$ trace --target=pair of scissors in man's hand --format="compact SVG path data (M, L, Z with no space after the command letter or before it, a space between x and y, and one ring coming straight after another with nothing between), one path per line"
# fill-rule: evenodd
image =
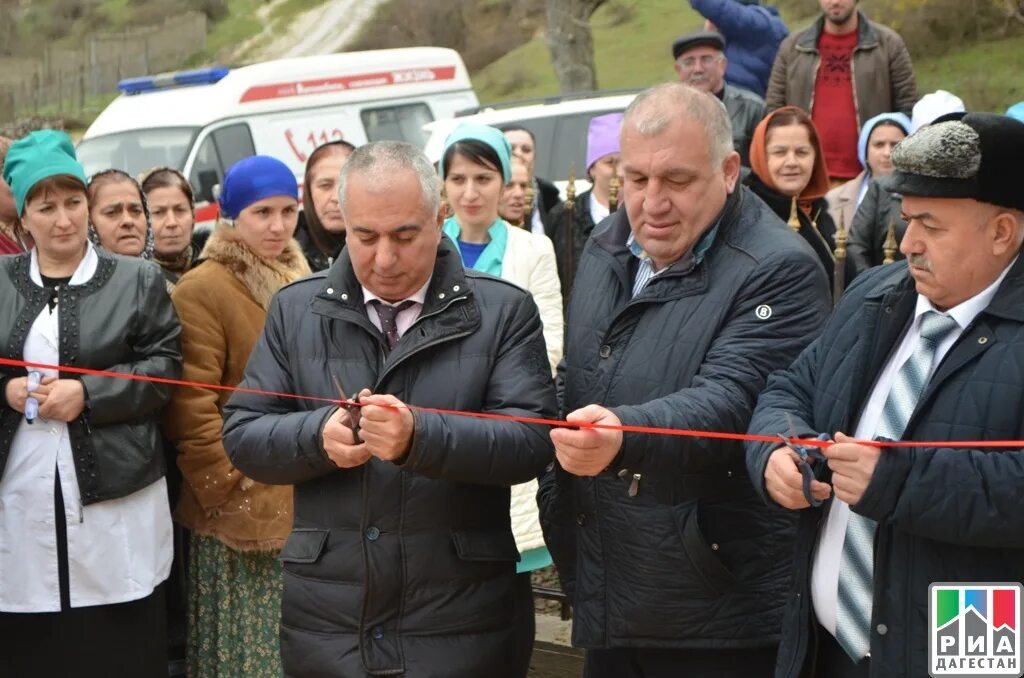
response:
M360 406L354 404L347 396L338 377L332 376L333 380L339 396L340 401L339 406L347 412L349 416L349 425L353 435L354 444L358 445L362 443L359 433L360 427Z
M811 491L811 485L815 478L815 469L811 462L816 461L823 465L827 459L819 447L799 444L794 423L788 412L786 416L789 429L789 435L778 434L779 439L788 447L798 454L797 464L802 476L803 485L802 489L804 497L813 508L821 505L824 501L815 498ZM821 433L815 439L822 441L828 441L832 438L826 433Z

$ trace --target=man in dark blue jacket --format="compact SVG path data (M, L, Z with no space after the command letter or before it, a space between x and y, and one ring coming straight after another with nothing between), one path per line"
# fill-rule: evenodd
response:
M568 317L565 358L559 369L560 407L570 421L743 432L769 372L785 366L815 337L830 308L827 282L815 255L761 201L737 183L739 167L725 110L711 95L673 82L640 94L625 114L621 136L625 207L599 224L583 250L574 286ZM787 558L795 525L784 511L764 509L743 469L743 445L728 441L586 429L552 431L558 460L542 480L539 499L546 539L574 608L573 644L587 648L584 677L644 678L772 675L789 567Z
M1024 452L1018 449L942 446L941 441L1024 440L1024 260L1024 199L1015 170L1024 151L1024 124L993 114L952 114L908 137L894 150L889 189L901 193L908 226L900 246L907 260L867 271L850 288L820 337L788 370L773 375L759 402L749 430L759 434L812 437L822 431L836 440L824 449L827 465L816 461L818 480L804 487L796 445L749 444L747 458L750 475L769 503L793 510L800 516L792 590L788 600L776 676L915 678L935 673L939 661L954 666L984 659L979 655L965 658L966 642L945 647L928 615L937 611L931 583L1024 582ZM998 632L992 599L986 591L972 609ZM935 442L918 447L876 447L857 442L874 439ZM1019 673L1021 629L1017 624L1010 649ZM970 634L966 616L958 622ZM1020 604L1020 589L1010 595Z
M775 7L761 5L759 0L690 0L691 7L706 19L705 29L719 32L724 36L727 46L725 52L728 63L725 76L727 82L740 88L748 90L763 98L766 92L773 64L780 44L790 33Z

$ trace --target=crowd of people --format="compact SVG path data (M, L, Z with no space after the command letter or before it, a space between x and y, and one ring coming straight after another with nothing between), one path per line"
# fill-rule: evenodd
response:
M193 678L298 676L525 677L536 635L530 572L554 564L573 609L572 644L585 649L585 678L920 676L928 671L928 586L932 582L1024 581L1023 452L1018 448L880 447L864 441L1018 441L1024 438L1024 260L1024 203L1015 169L1024 150L1024 101L1002 114L971 112L948 91L917 97L909 54L896 32L867 20L854 0L822 0L815 24L791 36L776 11L753 0L690 0L708 24L671 45L679 80L642 91L625 112L596 116L588 127L586 171L592 187L567 204L532 168L537 145L529 129L460 124L434 164L409 143L331 141L310 154L301 186L280 159L254 155L231 166L218 190L219 222L209 233L196 231L193 187L177 169L159 166L136 178L115 168L87 177L66 134L44 129L0 147L0 530L0 676L156 676L179 656ZM656 434L650 428L776 437L773 443ZM849 231L849 258L837 257L843 231Z

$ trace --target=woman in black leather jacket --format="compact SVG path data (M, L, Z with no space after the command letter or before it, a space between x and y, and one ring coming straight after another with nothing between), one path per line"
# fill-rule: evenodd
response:
M156 414L169 399L169 385L43 368L0 366L0 607L0 637L5 639L0 676L153 676L167 673L163 586L171 563L171 524ZM11 146L3 176L11 187L22 222L36 242L32 252L0 259L0 357L36 363L126 373L142 377L177 378L180 374L179 325L158 267L150 262L113 255L89 243L85 176L67 135L49 130L33 133Z

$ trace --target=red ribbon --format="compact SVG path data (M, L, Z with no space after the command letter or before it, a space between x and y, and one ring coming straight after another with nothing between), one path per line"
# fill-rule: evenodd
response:
M410 410L430 413L558 427L614 431L695 438L716 439L749 442L781 442L780 435L760 435L629 425L613 425L519 416L404 405ZM138 381L184 387L190 387L251 394L351 406L362 406L358 401L295 394L243 387L147 376L93 369L0 358L0 366L43 369L68 373ZM1024 448L1024 441L1015 440L935 441L884 441L856 440L858 444L886 448ZM802 438L791 441L804 446L823 448L829 447L835 442Z

